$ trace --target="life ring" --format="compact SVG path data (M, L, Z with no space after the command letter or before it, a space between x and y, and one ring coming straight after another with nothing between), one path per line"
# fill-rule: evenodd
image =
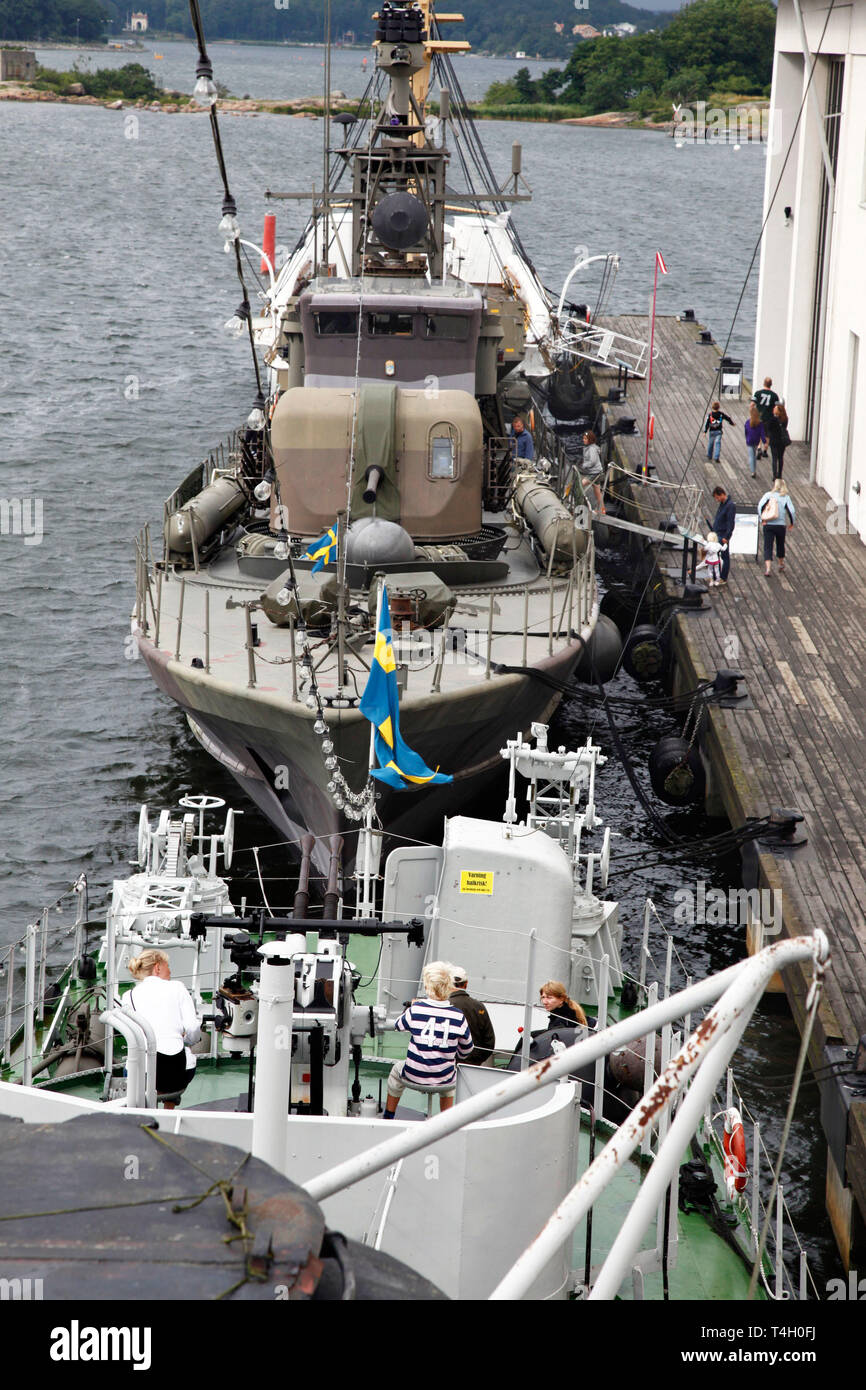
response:
M748 1173L746 1162L746 1147L743 1123L738 1110L732 1107L725 1112L723 1141L724 1157L724 1173L728 1198L732 1201L736 1194L742 1193L746 1188Z

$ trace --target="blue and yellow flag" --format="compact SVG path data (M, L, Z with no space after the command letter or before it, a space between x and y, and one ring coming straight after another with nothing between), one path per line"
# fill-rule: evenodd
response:
M331 528L320 538L311 544L309 548L300 558L315 560L310 573L317 573L336 556L337 544L337 525Z
M399 704L395 662L391 643L392 635L387 590L383 588L381 610L370 674L360 704L361 713L374 725L374 745L378 767L370 770L373 777L397 789L420 785L449 783L454 780L451 776L430 770L420 757L404 743L399 730Z

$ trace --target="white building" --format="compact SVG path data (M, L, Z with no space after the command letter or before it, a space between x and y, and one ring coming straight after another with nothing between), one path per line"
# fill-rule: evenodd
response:
M757 386L768 375L786 402L791 438L810 441L812 476L848 514L849 524L866 540L866 0L779 0L764 208L767 223L762 243L754 378ZM809 75L817 53L814 75L800 116Z

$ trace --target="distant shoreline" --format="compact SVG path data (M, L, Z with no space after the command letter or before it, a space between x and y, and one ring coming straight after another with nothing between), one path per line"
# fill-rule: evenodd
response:
M503 109L476 103L469 106L475 120L591 127L612 130L636 130L673 135L675 128L674 120L658 121L641 117L630 111L610 111L582 117L570 116L558 117L554 114L524 114L514 107ZM29 84L9 81L0 84L0 100L99 106L110 109L148 110L153 112L207 114L189 100L179 102L177 93L165 92L161 100L138 100L59 93L40 90ZM221 98L217 108L226 115L253 116L263 114L315 119L323 115L323 99L319 97L284 99L244 98ZM336 98L331 103L331 114L354 114L360 98ZM737 115L741 107L725 108L731 116ZM751 132L744 131L741 138L747 143L751 142Z
M0 84L0 101L98 106L110 109L150 110L154 112L207 114L193 103L180 103L169 93L164 93L164 99L151 101L64 94L40 90L29 84L11 81ZM633 112L610 112L584 117L556 118L552 116L524 116L517 113L470 105L473 117L478 120L527 122L543 124L590 126L609 129L641 129L671 133L673 122L654 123L635 116ZM316 119L323 114L323 101L321 97L287 99L221 99L217 107L222 113L238 115L282 115ZM341 111L353 112L358 99L339 99L332 102L331 109L335 114Z

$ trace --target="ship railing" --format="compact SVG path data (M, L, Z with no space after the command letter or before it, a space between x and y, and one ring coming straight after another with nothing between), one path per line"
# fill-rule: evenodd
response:
M567 352L572 356L610 367L627 368L629 376L646 377L649 359L649 344L644 340L637 339L600 325L573 327L565 325L556 336L553 350Z
M9 1066L19 1056L25 1085L32 1082L37 1030L44 1022L48 1000L48 969L61 974L80 958L85 949L88 899L86 878L82 874L69 889L50 905L45 907L20 938L9 945L0 956L0 1016L3 1026L0 1042L0 1065ZM70 988L68 981L59 1002L51 1001L54 1017L41 1043L41 1052L46 1052L54 1039L54 1030ZM64 905L73 898L76 906L74 922L51 926L51 913L63 911ZM72 953L63 952L62 962L56 959L58 941L72 937ZM18 959L24 953L24 979L19 976Z
M642 1277L641 1241L654 1216L670 1202L682 1157L770 979L779 970L795 963L813 961L815 998L829 953L825 935L818 929L812 935L779 942L738 963L570 1046L554 1057L503 1079L484 1091L334 1167L305 1184L310 1196L320 1201L516 1101L601 1060L616 1049L671 1025L707 1005L713 1005L698 1027L672 1055L660 1075L490 1296L496 1300L525 1296L550 1260L555 1258L603 1192L641 1144L649 1127L666 1115L669 1127L631 1208L587 1296L595 1300L613 1298L630 1273L637 1287ZM679 1101L678 1110L671 1121L672 1108Z
M155 559L147 526L136 539L136 591L134 617L135 627L158 647L165 637L176 662L192 648L194 663L210 675L215 654L211 618L211 590L206 586L195 589L200 610L193 616L189 610L186 575L171 575ZM563 639L573 640L592 624L597 601L594 540L590 530L583 555L575 554L568 575L553 574L553 565L531 593L546 593L545 614L530 621L530 586L525 586L522 622L522 665L527 666L529 637L546 637L549 656ZM288 667L289 686L286 691L294 702L304 698L310 668L293 618L288 623L288 651L285 656L267 657L259 651L258 625L254 620L260 600L227 601L226 607L238 609L247 666L247 687L257 687L261 667ZM402 649L431 669L431 693L439 692L445 663L461 656L454 644L449 611L447 620L430 632L431 652L418 654L413 651L411 624L404 622L396 628L395 650L399 664ZM507 585L487 590L487 609L476 632L474 644L463 648L464 659L483 663L485 680L495 677L497 633L495 629L496 599L511 590ZM316 671L330 658L337 642L333 635L315 662ZM166 585L178 585L172 613L165 610ZM237 637L224 636L225 656L237 650ZM355 674L360 682L366 681L367 665L361 660Z
M739 1111L745 1130L751 1130L751 1158L747 1171L749 1195L736 1198L742 1212L747 1210L753 1251L757 1253L760 1228L767 1218L768 1211L762 1190L765 1178L769 1180L774 1170L774 1159L764 1143L761 1123L754 1116L739 1090L733 1071L729 1068L726 1075L723 1098L721 1083L704 1116L704 1131L712 1143L720 1162L724 1161L723 1142L716 1128L716 1122L735 1107ZM772 1221L769 1227L768 1244L773 1270L773 1288L764 1280L768 1295L777 1300L792 1298L803 1300L821 1296L808 1263L781 1181L777 1187ZM797 1258L796 1286L785 1259L786 1243L792 1239L796 1246Z
M704 508L702 487L693 485L668 482L660 479L640 477L641 486L639 500L641 513L650 518L650 524L659 529L669 529L675 507L677 523L681 530L692 536L702 530L702 517ZM604 495L627 506L633 503L631 488L637 477L636 473L611 460L608 465ZM672 540L677 540L677 531L672 531Z

